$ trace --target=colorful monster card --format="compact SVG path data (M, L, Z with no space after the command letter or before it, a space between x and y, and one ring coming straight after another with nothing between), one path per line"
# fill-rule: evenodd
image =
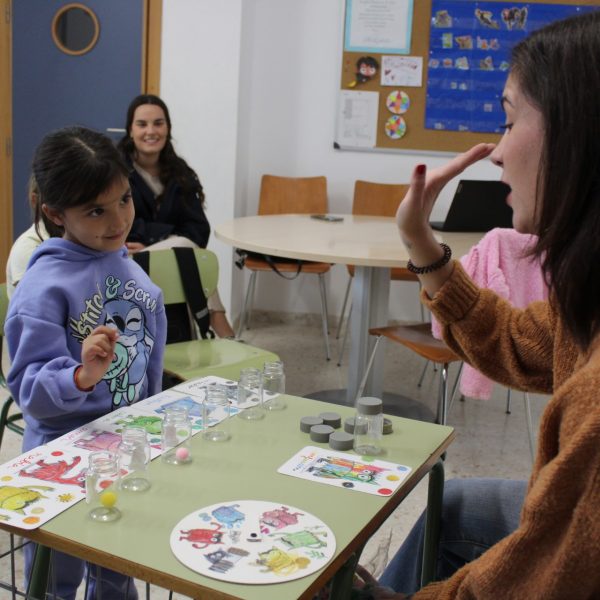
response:
M367 461L364 457L310 446L302 449L278 469L279 473L352 490L383 496L391 496L411 471L409 467L380 460Z
M315 516L300 509L272 502L243 500L216 504L193 512L181 520L172 531L170 541L171 548L177 559L192 570L208 577L230 582L246 584L272 584L301 578L322 569L332 558L336 548L335 538L331 529Z
M236 414L238 410L254 406L255 402L250 400L242 404L238 403L238 382L215 376L208 376L193 380L187 381L176 386L173 389L179 392L196 396L202 401L205 396L205 392L206 388L212 385L220 385L225 389L227 396L232 407L232 414Z
M42 446L19 456L0 467L0 520L25 529L35 529L61 512L85 497L85 472L87 465L87 457L64 449Z

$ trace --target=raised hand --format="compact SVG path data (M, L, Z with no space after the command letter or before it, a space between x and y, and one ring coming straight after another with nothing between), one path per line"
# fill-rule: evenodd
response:
M107 371L113 359L115 346L117 340L119 336L118 330L103 325L95 328L90 334L82 343L81 359L82 365L77 375L77 384L82 390L93 386L100 381Z

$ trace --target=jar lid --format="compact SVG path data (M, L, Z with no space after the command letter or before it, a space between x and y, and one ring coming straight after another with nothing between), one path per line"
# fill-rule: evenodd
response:
M336 431L330 435L329 440L329 445L332 449L341 451L346 450L352 449L354 440L354 436L348 433L340 431Z
M331 426L325 425L315 425L311 427L310 436L311 440L321 443L327 443L331 434L335 431Z
M310 433L311 427L315 425L323 425L323 419L319 417L313 416L305 416L300 419L300 430L306 433Z
M341 425L341 414L334 412L321 412L318 416L322 419L324 424L329 425L337 430Z
M384 418L383 425L383 435L387 435L393 433L393 425L391 420L387 418Z
M358 413L366 415L375 415L379 414L383 412L383 405L382 400L377 398L371 397L363 397L358 399L356 408Z

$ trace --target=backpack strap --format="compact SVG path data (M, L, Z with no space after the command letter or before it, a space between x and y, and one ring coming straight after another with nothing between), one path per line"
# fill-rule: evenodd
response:
M201 336L205 340L207 337L214 338L215 334L210 328L210 316L207 304L207 300L202 285L201 278L196 259L194 249L187 247L172 247L175 254L179 269L180 276L187 302L191 310L193 316L199 328Z

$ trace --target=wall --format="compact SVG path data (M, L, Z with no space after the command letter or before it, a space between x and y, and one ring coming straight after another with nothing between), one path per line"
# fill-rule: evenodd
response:
M444 163L449 155L333 151L333 144L342 46L343 0L243 0L216 3L205 0L167 0L164 4L163 76L162 93L173 108L175 126L186 127L177 134L183 156L190 159L207 188L210 221L214 224L229 217L256 214L261 174L266 173L294 176L327 175L331 212L350 212L354 181L360 179L390 183L407 181L415 164L423 161L431 168ZM320 303L315 277L301 277L292 282L280 280L274 273L260 276L255 305L259 309L319 313ZM247 276L231 266L231 252L217 242L222 272L221 291L228 306L228 292L232 289L233 315L238 315ZM413 283L392 285L390 312L392 318L420 318ZM330 315L339 314L347 280L346 267L335 265L330 275L328 289ZM498 169L486 162L470 168L463 176L467 178L498 179ZM452 181L441 196L432 217L443 219L457 182ZM215 195L219 198L219 207L214 207Z

